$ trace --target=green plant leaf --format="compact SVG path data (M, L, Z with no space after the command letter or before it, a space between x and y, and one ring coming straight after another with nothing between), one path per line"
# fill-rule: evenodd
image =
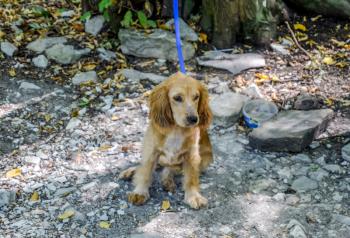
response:
M138 18L140 23L143 28L147 28L149 27L148 22L147 16L145 15L143 11L138 11L137 14Z
M91 13L92 12L88 11L84 13L80 18L81 21L89 20L91 17Z
M112 5L112 0L101 0L98 5L99 10L101 13L106 9Z
M40 6L34 6L32 10L34 14L38 16L42 16L45 17L45 18L50 16L50 13L44 8Z
M110 16L108 11L106 9L103 13L104 18L108 23L110 20Z
M42 27L37 23L30 23L29 26L33 29L41 29Z
M153 28L156 28L157 26L156 22L152 20L147 20L148 25Z
M132 22L132 13L129 9L125 14L123 20L121 21L121 25L126 28L129 28Z

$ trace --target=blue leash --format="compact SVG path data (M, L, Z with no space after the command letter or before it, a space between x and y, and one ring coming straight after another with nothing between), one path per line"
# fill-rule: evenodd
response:
M173 10L174 20L175 30L176 40L176 44L178 55L180 67L180 71L185 74L186 72L185 67L184 60L182 52L181 42L180 33L180 26L178 8L178 0L173 0Z

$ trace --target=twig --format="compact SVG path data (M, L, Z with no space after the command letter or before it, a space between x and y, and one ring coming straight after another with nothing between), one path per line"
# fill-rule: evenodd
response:
M317 64L319 63L313 59L315 58L301 46L298 41L295 35L295 34L290 26L291 25L287 22L289 21L285 21L285 23L287 26L287 27L291 34L294 41L298 48L304 52L310 59L311 60L315 62Z

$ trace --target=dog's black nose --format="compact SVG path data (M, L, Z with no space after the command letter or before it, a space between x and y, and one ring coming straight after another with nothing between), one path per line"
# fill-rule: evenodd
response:
M187 119L188 123L192 124L196 124L198 121L198 117L196 116L190 115L192 116L188 116Z

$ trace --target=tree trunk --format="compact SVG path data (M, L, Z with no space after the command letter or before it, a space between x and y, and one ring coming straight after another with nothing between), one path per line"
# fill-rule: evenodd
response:
M270 43L271 39L275 37L277 24L285 7L281 0L202 0L203 8L203 18L201 23L204 30L210 33L214 45L220 48L230 48L236 41L238 35L242 35L244 39L249 39L259 45L266 45Z
M184 19L184 20L188 19L193 10L195 6L200 4L201 0L178 0L179 6L179 13L180 17ZM173 17L173 0L163 0L162 11L162 17L169 17L169 18Z

